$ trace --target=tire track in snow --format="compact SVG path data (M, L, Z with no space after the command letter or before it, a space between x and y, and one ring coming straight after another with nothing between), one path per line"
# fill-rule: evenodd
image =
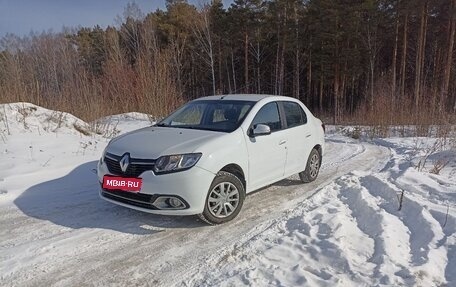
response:
M321 166L321 172L332 167L336 167L345 162L365 152L367 148L362 144L357 144L350 141L345 141L338 139L330 138L326 140L326 144L331 143L329 152L335 152L339 153L339 159L327 162L323 158L323 162ZM351 148L345 149L332 150L334 147L340 145L338 144L343 144L348 146Z

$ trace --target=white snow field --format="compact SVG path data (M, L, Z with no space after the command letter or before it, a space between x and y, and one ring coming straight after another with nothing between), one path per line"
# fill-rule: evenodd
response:
M456 286L456 153L454 142L433 138L394 138L354 140L333 127L327 134L326 142L327 148L319 178L311 184L301 184L297 177L292 177L247 196L243 209L234 221L218 226L207 226L194 216L186 217L157 216L121 207L104 201L98 197L98 183L93 169L110 137L126 131L150 125L149 116L133 113L114 116L88 124L68 114L49 110L27 103L0 105L0 286L237 286ZM448 163L437 175L430 172L439 161ZM403 197L401 210L398 203L402 193ZM425 160L424 168L415 168Z

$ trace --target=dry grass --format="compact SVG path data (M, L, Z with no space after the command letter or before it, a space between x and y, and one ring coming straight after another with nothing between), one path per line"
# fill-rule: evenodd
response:
M83 127L75 123L73 125L74 129L80 133L85 136L90 136L91 134L92 133Z
M135 111L154 115L159 117L167 114L173 109L182 103L182 97L176 86L173 69L170 64L173 56L170 52L158 50L152 50L143 45L135 65L130 65L121 50L115 49L108 51L108 59L104 65L102 75L90 75L80 62L80 57L69 40L62 35L48 34L28 40L27 45L31 47L17 54L0 53L0 103L29 102L50 109L71 113L87 122L108 115ZM118 37L106 38L111 46L119 46ZM28 111L18 111L24 113Z
M436 161L435 161L433 166L431 170L430 169L430 173L433 173L438 175L442 169L446 167L450 161L449 159L440 159Z
M389 84L383 80L381 78L376 85L376 94L373 105L367 102L358 107L353 114L345 115L340 124L351 125L355 124L369 127L366 132L371 137L386 137L392 134L404 136L421 136L419 137L433 136L443 138L448 137L456 123L456 116L454 113L446 112L446 108L442 103L438 103L436 94L429 91L423 95L419 105L415 106L414 97L410 94L406 94L402 99L398 94L393 98Z
M120 131L117 128L119 121L105 121L97 120L90 123L90 130L95 133L104 137L108 138L112 138L117 135Z

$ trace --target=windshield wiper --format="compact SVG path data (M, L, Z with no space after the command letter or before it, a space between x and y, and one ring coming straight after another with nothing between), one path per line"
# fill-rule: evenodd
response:
M229 131L214 128L206 127L202 127L198 129L202 130L211 131L219 132L223 132L227 133Z
M193 126L189 125L188 126L184 125L171 125L164 123L159 123L154 126L163 127L175 128L190 129L203 130L221 132L228 132L224 130L222 130L216 129L208 127Z
M201 129L201 128L194 126L182 126L176 125L178 126L174 126L178 128L191 129Z

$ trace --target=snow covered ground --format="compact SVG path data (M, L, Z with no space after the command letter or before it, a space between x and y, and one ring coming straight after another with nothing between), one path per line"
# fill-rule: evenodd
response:
M168 217L147 214L114 205L98 198L98 184L93 170L102 151L111 136L151 124L148 116L134 113L113 116L88 124L68 114L48 110L26 103L0 105L0 281L2 286L91 285L218 286L456 286L456 153L454 142L431 138L395 138L354 140L332 127L326 136L327 150L319 178L311 184L300 184L296 177L289 178L248 196L239 217L230 223L213 227L205 225L195 217ZM430 173L437 163L449 161L439 175ZM401 194L403 199L399 209Z

